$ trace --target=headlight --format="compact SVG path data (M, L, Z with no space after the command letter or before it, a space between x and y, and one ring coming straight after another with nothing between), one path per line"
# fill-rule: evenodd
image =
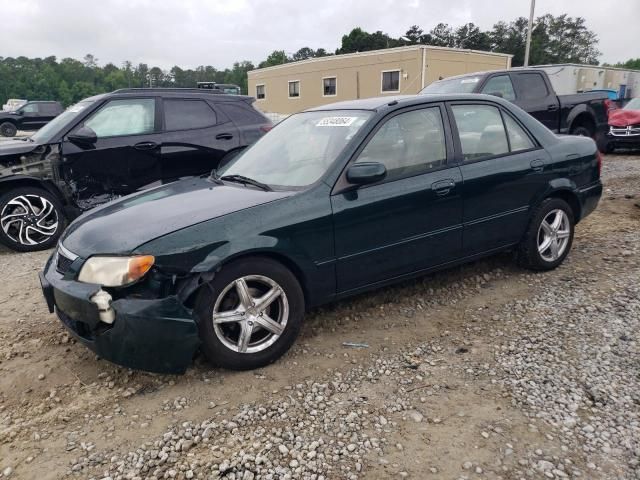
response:
M81 282L98 284L108 287L114 287L127 285L136 281L143 277L150 269L154 265L155 258L150 255L139 255L141 256L123 257L115 257L99 256L91 257L86 261L81 269L78 279Z

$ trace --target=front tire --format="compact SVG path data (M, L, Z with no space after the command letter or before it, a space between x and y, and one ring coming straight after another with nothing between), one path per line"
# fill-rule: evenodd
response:
M66 222L62 207L58 199L50 193L42 189L29 187L14 188L0 196L0 242L15 251L26 252L48 249L54 246L64 229Z
M557 198L547 198L535 209L526 233L519 247L518 258L521 265L532 270L543 271L554 269L562 263L570 251L573 240L575 223L572 209L564 200Z
M303 292L295 276L283 265L270 259L259 257L252 257L239 260L222 267L208 286L201 289L195 305L203 351L208 360L214 364L232 370L247 370L263 367L273 362L286 353L298 336L303 320L305 308Z
M0 124L0 135L6 137L14 137L17 133L17 127L11 122L4 122Z

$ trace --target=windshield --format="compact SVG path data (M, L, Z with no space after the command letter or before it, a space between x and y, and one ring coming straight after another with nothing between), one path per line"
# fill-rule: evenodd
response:
M365 111L323 111L305 112L290 116L237 158L229 165L218 172L219 176L239 175L253 179L276 188L300 188L313 184L325 173L348 143L373 113Z
M420 92L422 94L428 93L429 94L464 93L472 93L473 91L480 81L480 77L464 77L460 78L456 78L445 80L440 80L429 85Z
M640 110L640 97L639 97L631 100L624 108L624 109L633 110Z
M31 138L34 141L38 143L47 143L63 128L74 119L86 108L95 102L84 100L70 107L36 132Z

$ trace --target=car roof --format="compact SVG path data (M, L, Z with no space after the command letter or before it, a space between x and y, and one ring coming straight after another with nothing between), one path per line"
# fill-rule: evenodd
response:
M431 94L409 95L387 96L337 102L308 109L307 111L346 110L371 110L376 111L388 107L401 107L419 104L445 101L468 100L488 100L499 103L504 104L509 102L501 102L499 98L491 95L477 94Z
M114 91L105 95L119 95L152 96L188 98L190 97L197 98L207 97L208 100L216 102L236 102L240 101L249 102L254 100L252 96L226 94L212 89L194 88L128 88Z
M540 73L542 69L538 69L526 67L516 67L508 69L503 69L489 70L476 72L472 72L454 76L447 77L442 79L435 82L452 80L460 78L472 77L477 76L479 77L497 73L508 73L512 72L519 73Z

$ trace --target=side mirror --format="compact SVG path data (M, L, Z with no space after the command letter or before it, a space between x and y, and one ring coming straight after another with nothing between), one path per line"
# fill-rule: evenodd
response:
M503 98L503 94L500 92L489 92L488 95L497 96L495 97Z
M86 146L93 146L97 141L97 134L90 128L86 126L82 126L82 127L68 135L67 138L69 141L81 147Z
M386 168L383 164L376 162L364 162L360 163L355 163L348 168L346 176L349 183L359 185L375 183L384 179L387 173Z
M19 116L24 116L24 111L22 110L16 110L14 113Z

